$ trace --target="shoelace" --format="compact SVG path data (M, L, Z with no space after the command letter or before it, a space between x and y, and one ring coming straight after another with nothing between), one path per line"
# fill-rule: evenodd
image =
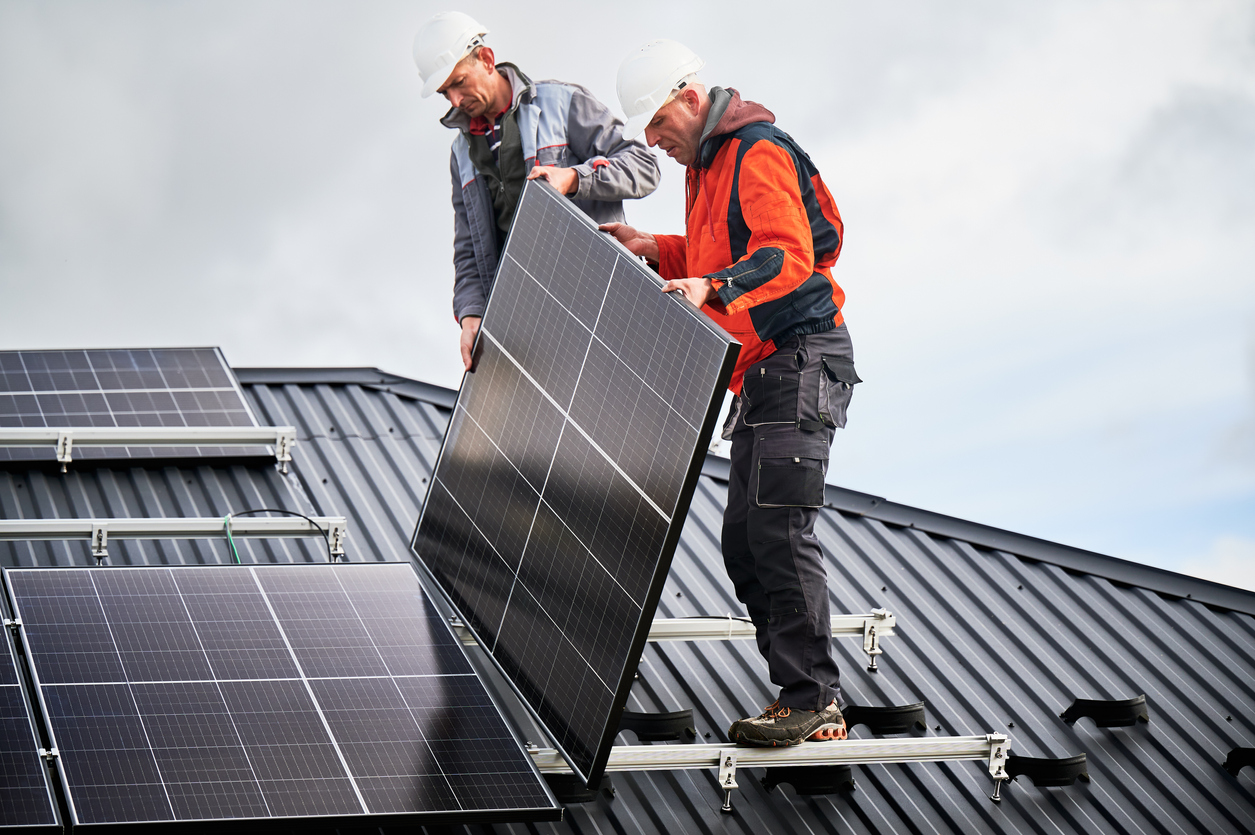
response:
M778 700L766 707L760 717L770 719L786 718L791 714L791 709L787 707L781 707Z

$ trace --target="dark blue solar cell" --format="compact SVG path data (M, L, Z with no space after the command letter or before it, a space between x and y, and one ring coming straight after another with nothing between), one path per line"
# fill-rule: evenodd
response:
M457 639L426 597L410 564L356 564L5 570L29 640L32 673L48 710L49 731L60 754L75 824L186 821L337 818L369 826L374 815L408 815L417 823L557 820L559 813L534 767L476 677ZM431 744L452 739L473 750L465 756L477 769L456 775L448 770L459 760L441 756ZM0 728L6 728L5 691L21 689L0 683Z

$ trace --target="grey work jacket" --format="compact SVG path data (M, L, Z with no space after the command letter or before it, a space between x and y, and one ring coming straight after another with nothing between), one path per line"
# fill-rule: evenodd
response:
M596 223L624 222L623 199L644 197L656 189L661 174L655 157L641 142L622 139L623 122L616 117L583 86L550 80L530 82L509 64L497 65L513 86L526 170L539 165L574 168L578 175L578 187L571 200ZM483 316L495 277L499 257L492 201L486 185L471 162L468 141L469 118L453 108L441 120L444 125L458 130L451 153L452 201L455 215L453 312L459 322L465 316Z

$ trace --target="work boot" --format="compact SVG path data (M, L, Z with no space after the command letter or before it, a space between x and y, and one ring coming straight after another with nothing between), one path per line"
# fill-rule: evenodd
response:
M847 730L839 707L835 699L821 711L810 711L780 706L778 701L767 707L762 715L756 718L739 720L729 728L729 739L737 745L764 747L791 746L808 739L815 741L841 740L846 738Z
M728 732L729 741L735 743L739 743L739 733L742 725L756 720L752 719L738 720L731 725ZM757 720L761 720L774 716L774 712L779 709L779 701L777 700L771 704L767 706L757 718Z

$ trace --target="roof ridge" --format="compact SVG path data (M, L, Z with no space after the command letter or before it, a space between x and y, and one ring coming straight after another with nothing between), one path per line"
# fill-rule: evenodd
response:
M458 394L457 390L387 372L375 367L247 367L232 369L241 385L357 385L428 403L452 411Z

